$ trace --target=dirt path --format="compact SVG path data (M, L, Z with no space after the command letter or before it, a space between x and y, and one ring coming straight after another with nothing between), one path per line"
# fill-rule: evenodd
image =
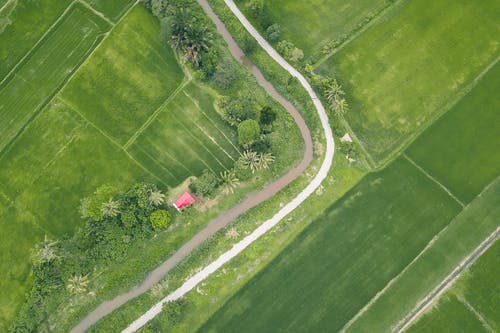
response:
M157 283L175 266L204 241L231 222L238 216L259 204L269 199L297 178L311 163L313 156L313 144L309 129L300 114L294 106L278 93L274 87L266 80L258 68L249 61L233 39L223 24L213 12L206 1L199 1L205 11L215 23L218 31L226 41L233 56L250 69L261 86L291 114L300 130L305 143L304 157L299 165L277 180L269 184L263 189L248 196L244 201L223 213L215 219L209 222L207 226L181 247L168 259L150 273L142 283L129 291L101 304L84 318L80 323L71 330L72 333L83 332L99 320L130 300L144 293Z
M488 237L468 256L432 291L427 295L424 298L403 320L398 323L392 331L397 333L405 331L408 327L426 311L433 303L441 295L454 283L461 273L469 267L488 249L497 241L500 236L500 227L499 227Z
M125 333L135 332L161 312L164 303L178 299L194 288L202 281L241 252L252 243L274 227L286 216L290 213L309 197L321 185L322 181L326 178L331 167L334 154L334 140L325 110L312 88L304 77L281 57L264 39L241 13L232 0L224 0L226 4L238 19L269 55L293 76L297 78L310 96L315 106L322 125L326 141L326 150L324 159L319 171L311 182L298 195L271 218L263 223L255 230L210 264L190 278L179 288L156 304L124 330ZM306 167L312 159L312 144L308 130L303 120L294 107L280 96L273 87L263 77L259 70L253 66L250 66L259 83L290 112L295 119L303 135L307 134L306 141L306 150L303 162L288 174L274 183L267 189L256 194L255 200L265 200L274 194L299 175ZM218 31L224 38L235 56L242 60L243 53L236 44L227 30L209 6L207 0L198 0L198 2L217 26Z

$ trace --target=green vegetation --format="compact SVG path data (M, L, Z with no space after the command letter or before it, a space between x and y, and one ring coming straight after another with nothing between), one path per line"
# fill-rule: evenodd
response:
M200 175L203 170L207 168L215 173L225 170L231 167L239 153L236 134L223 120L214 107L214 97L205 89L191 82L186 87L170 98L157 110L155 117L127 149L133 157L145 165L156 174L161 176L170 186L175 186L191 175Z
M472 91L462 99L448 112L419 137L408 149L407 154L410 157L453 192L458 198L467 203L471 201L488 184L500 174L500 135L500 116L496 94L500 86L500 65L495 65L482 79Z
M159 23L149 18L149 13L140 7L136 7L113 31L112 38L107 38L82 67L61 94L61 98L121 145L125 145L154 113L157 109L175 90L181 82L183 75L182 71L176 60L172 50L162 43L159 36Z
M338 330L421 251L434 235L445 227L459 210L460 206L439 187L408 162L404 160L398 160L388 168L366 177L340 200L332 206L304 232L273 262L247 284L210 319L200 331L209 332L236 331L242 329L253 331L273 330L310 331Z
M498 316L498 306L500 299L500 287L497 280L500 273L500 243L496 242L492 247L485 252L472 267L462 275L453 287L442 296L436 304L408 329L410 333L447 331L452 332L494 332L500 330L500 320Z
M318 72L326 76L335 74L346 91L351 108L345 117L357 137L376 162L380 163L386 161L394 151L398 150L412 138L412 134L423 128L444 111L448 103L460 95L460 92L498 57L498 48L497 1L491 0L474 3L461 0L459 5L455 1L445 0L434 1L430 4L423 0L406 2L396 7L380 22L349 43L318 68ZM477 17L481 17L482 24L477 26Z
M13 68L27 53L31 53L36 43L56 21L70 4L71 0L62 0L58 1L46 0L16 0L7 2L0 12L0 52L0 83ZM56 27L52 27L51 32Z
M473 252L475 248L497 228L500 211L500 176L489 186L457 216L453 220L446 229L438 235L431 246L403 272L393 284L388 288L384 292L349 328L349 332L360 332L389 331L393 327L414 308L416 304L426 296L437 285L460 264L462 260ZM425 274L421 272L432 272L432 274Z
M62 20L55 29L22 65L16 72L15 76L2 86L0 92L0 136L0 149L4 148L22 129L27 123L47 102L60 87L68 77L70 73L76 69L95 46L105 31L109 28L108 24L80 5L75 5Z
M281 34L283 39L291 41L306 53L308 57L328 47L333 41L345 38L344 36L365 23L388 4L388 0L378 0L374 1L364 0L358 0L346 2L339 0L320 0L298 1L276 0L236 0L240 7L259 27L265 30L272 24L278 23L281 28ZM263 5L255 5L261 3Z
M111 1L103 0L84 0L96 10L100 12L107 17L114 21L115 21L124 14L127 9L133 4L134 0L115 0Z
M140 183L121 193L109 186L101 186L90 196L82 200L80 210L85 220L84 224L73 237L65 238L55 242L47 238L37 247L32 256L33 265L32 272L34 283L27 300L13 326L12 331L17 332L23 331L28 332L43 331L50 327L49 321L50 315L57 312L60 298L67 298L71 295L77 295L86 293L92 282L93 275L100 266L123 259L134 244L145 239L151 238L156 230L165 228L168 223L169 213L165 210L167 202L152 200L162 194L155 185Z

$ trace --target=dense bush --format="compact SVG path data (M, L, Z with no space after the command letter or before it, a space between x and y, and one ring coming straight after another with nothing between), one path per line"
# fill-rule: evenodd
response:
M170 215L168 211L167 210L159 209L160 210L155 210L150 216L150 220L152 228L156 231L159 230L163 229L167 227L170 221Z
M276 23L271 25L266 29L267 38L268 36L269 41L274 42L278 42L281 38L281 28L279 24Z
M242 122L238 125L238 140L240 144L244 147L246 147L254 142L259 139L260 135L260 127L258 122L252 119L249 119Z
M200 177L194 180L189 186L191 191L198 194L202 196L209 197L213 195L220 183L220 179L211 171L207 169L205 169Z

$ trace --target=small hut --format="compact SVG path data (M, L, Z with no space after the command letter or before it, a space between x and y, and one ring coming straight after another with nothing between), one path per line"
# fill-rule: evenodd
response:
M195 200L188 192L184 192L173 204L174 207L179 211L184 208L189 206L195 202Z

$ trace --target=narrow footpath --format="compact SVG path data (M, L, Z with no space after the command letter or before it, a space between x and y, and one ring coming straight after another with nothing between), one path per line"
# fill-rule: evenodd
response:
M233 56L250 69L260 85L265 89L267 93L282 105L293 118L299 129L305 144L304 156L301 162L282 177L265 186L262 190L251 194L242 202L211 221L191 239L181 247L169 258L151 272L140 285L136 286L129 291L118 296L111 300L102 303L90 313L76 326L72 329L71 333L84 332L99 320L118 308L130 300L144 293L157 283L174 267L198 246L243 213L272 197L302 174L312 161L313 157L313 144L310 132L304 120L298 111L293 105L277 92L273 85L265 79L260 70L249 61L223 24L209 6L207 1L198 1L217 27L217 30L226 41ZM326 175L333 156L333 140L325 112L323 128L327 124L329 132L324 134L327 138L327 150L326 157L330 162L324 174Z
M315 92L304 77L275 51L273 47L262 37L240 11L232 0L223 0L240 22L270 56L294 77L296 77L308 93L314 104L321 122L326 142L325 156L319 171L311 182L301 192L270 219L266 221L251 233L214 261L185 282L182 286L156 304L125 329L121 333L130 333L138 330L162 311L163 304L180 298L193 289L199 283L205 279L241 252L252 243L275 226L310 196L321 185L322 181L326 178L331 167L334 155L334 140L325 110ZM286 185L283 179L287 179L288 183L297 177L307 166L312 158L312 143L309 135L305 139L307 147L303 162L288 174L271 185L266 194L262 194L262 198L267 199ZM276 91L273 86L268 83L257 68L251 66L252 71L261 85L289 111L295 119L303 135L309 132L303 120L293 106L281 97ZM206 13L215 23L219 32L225 39L234 55L241 60L243 53L236 44L230 34L211 8L206 0L197 0ZM259 191L256 197L261 198Z

